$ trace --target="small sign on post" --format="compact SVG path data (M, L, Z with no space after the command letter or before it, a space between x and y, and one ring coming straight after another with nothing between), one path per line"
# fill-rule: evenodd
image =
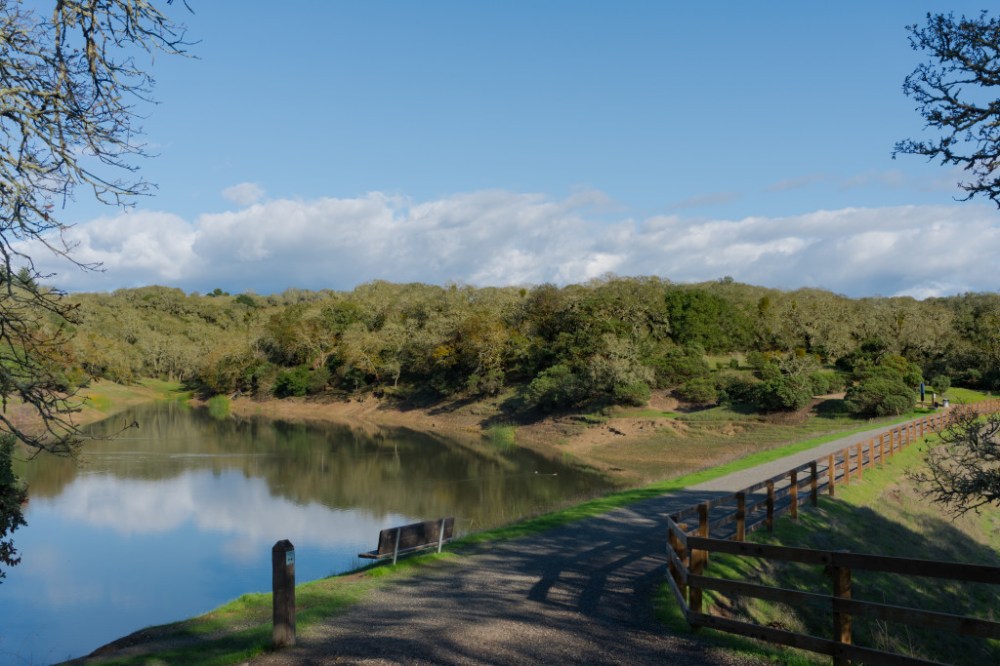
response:
M295 644L295 554L293 544L288 540L277 541L272 550L273 625L273 632L272 639L274 647L278 648Z

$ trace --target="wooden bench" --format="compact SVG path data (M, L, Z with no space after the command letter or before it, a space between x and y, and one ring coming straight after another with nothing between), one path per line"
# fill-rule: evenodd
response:
M441 552L442 545L453 538L454 522L454 516L437 520L421 522L403 526L384 529L379 532L378 546L375 550L357 554L362 558L379 560L391 557L394 565L399 556L435 547Z

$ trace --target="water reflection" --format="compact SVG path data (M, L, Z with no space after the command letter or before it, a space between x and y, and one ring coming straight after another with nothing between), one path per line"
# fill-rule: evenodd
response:
M29 524L14 535L24 558L0 587L0 663L46 663L76 656L137 628L197 614L248 591L270 589L270 546L288 537L297 547L297 578L303 582L356 566L356 553L374 546L379 528L453 514L460 530L498 524L606 488L601 479L521 450L477 449L399 428L354 429L341 426L326 427L255 420L214 420L203 412L168 403L139 409L95 427L95 434L119 431L124 423L140 423L115 440L89 442L78 461L40 457L17 471L30 483Z

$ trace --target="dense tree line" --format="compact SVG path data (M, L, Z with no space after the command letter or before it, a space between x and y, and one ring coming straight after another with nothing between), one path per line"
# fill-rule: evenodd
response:
M276 295L187 294L177 289L154 287L73 296L79 315L66 372L68 383L92 377L129 382L145 376L181 380L208 394L267 396L346 395L372 392L427 402L452 397L506 396L512 408L544 412L595 404L643 404L654 389L670 389L691 402L739 401L767 410L799 409L814 395L847 388L849 401L859 413L896 413L913 404L916 387L924 376L941 383L1000 390L1000 294L971 294L918 301L909 297L852 299L815 288L783 292L728 280L686 286L653 277L627 278L609 277L577 285L492 288L371 282L347 292L290 290Z

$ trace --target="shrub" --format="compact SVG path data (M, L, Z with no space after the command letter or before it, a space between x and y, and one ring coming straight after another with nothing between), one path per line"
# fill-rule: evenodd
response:
M653 357L649 362L654 372L656 387L663 388L676 386L694 378L705 377L712 371L704 357L704 350L696 345L681 347L671 347L661 354Z
M530 409L536 409L547 412L576 405L584 396L584 387L580 377L566 364L557 364L545 370L529 383L525 389L523 395L525 406Z
M301 397L311 393L315 393L323 390L329 381L330 375L326 367L312 369L307 365L300 365L290 369L279 372L273 388L274 393L278 398L291 397Z
M750 404L755 404L757 397L757 387L761 382L752 375L745 373L723 373L718 377L719 398L731 402Z
M845 405L849 411L857 415L874 416L901 415L915 408L917 398L915 393L900 377L886 376L871 376L854 384L848 389L845 399Z
M790 376L781 376L777 378L764 381L757 385L755 403L762 409L766 411L792 411L800 409L808 405L813 395L811 383L805 378Z
M681 399L692 403L705 404L714 402L718 400L718 391L713 380L706 378L695 378L686 382L677 389L676 393Z
M951 386L951 380L949 376L941 374L942 375L937 375L931 378L931 385L936 392L940 394L945 394Z
M639 406L645 405L649 400L651 396L651 391L648 385L642 382L634 382L626 384L618 384L613 387L613 398L615 403L624 405Z
M811 373L808 378L811 390L813 395L823 395L829 393L832 389L830 376L832 373L821 371L816 371Z

